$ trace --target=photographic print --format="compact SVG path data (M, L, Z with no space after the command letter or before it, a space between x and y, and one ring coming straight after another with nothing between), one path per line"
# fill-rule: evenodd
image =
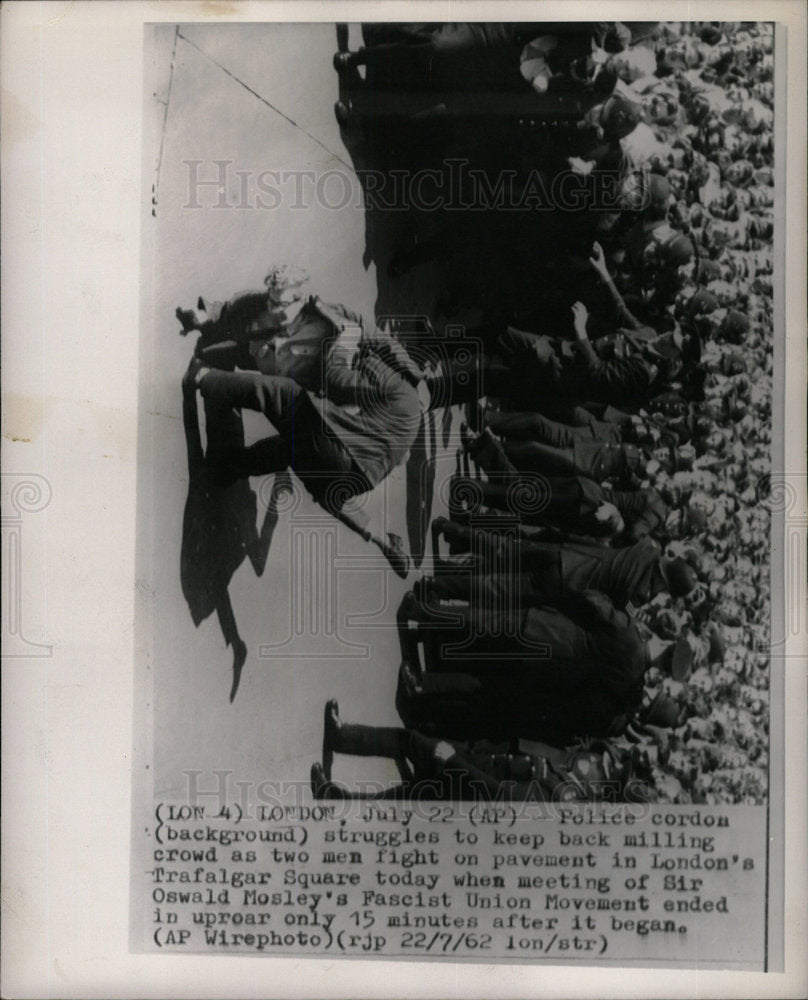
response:
M782 100L783 27L765 20L145 24L144 202L138 480L138 646L130 946L136 952L769 970L782 962L782 916L771 896L769 831L783 807L780 780L772 781L773 653L785 639L771 624L781 589L770 560L773 529L790 511L790 486L779 470L783 381L781 157L775 123Z

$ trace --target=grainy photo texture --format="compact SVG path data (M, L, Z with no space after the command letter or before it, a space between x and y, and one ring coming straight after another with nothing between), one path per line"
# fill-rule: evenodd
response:
M776 327L775 24L759 22L610 22L147 25L146 193L151 202L143 264L142 457L138 490L141 663L137 691L142 741L133 830L131 945L134 951L686 966L764 970L781 959L770 934L767 827L779 790L769 788L771 646L770 530L789 498L772 465Z

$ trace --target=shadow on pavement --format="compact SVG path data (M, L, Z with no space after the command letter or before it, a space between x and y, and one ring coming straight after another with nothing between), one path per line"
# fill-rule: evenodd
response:
M184 511L180 567L181 588L196 627L215 611L226 643L233 651L231 703L236 695L248 649L240 635L228 589L231 579L246 557L259 578L264 570L278 518L276 498L283 485L281 476L276 477L260 532L257 528L257 496L245 479L226 487L219 485L206 463L201 440L195 395L185 392L183 400L183 419L186 441L189 476L189 489ZM244 435L241 417L233 409L216 402L205 400L206 428L209 446L244 446Z

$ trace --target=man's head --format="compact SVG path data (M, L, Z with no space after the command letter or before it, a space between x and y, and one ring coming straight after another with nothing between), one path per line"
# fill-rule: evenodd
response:
M720 261L704 258L700 258L698 263L697 274L697 279L700 285L705 285L714 280L720 279L725 276Z
M693 244L689 238L682 234L677 234L663 244L663 260L669 268L675 269L690 262L694 255L694 248Z
M727 342L738 345L742 343L749 330L750 325L748 316L746 314L734 309L730 309L726 314L719 329L720 336Z
M700 533L706 530L708 521L706 513L700 508L686 504L670 512L666 521L666 533L673 539L684 539Z
M653 635L647 644L649 663L678 682L682 682L686 680L690 673L693 661L693 652L684 635L674 642L666 642Z
M652 701L643 707L638 717L641 724L654 726L662 728L677 728L686 722L686 709L664 693L660 691Z
M671 558L664 556L660 559L660 570L668 591L672 597L679 598L687 596L694 588L697 582L696 573L684 558L680 557Z
M721 366L721 372L726 376L734 376L746 373L746 363L744 358L739 352L727 352L722 359Z
M640 105L619 94L613 94L605 103L600 114L599 123L605 138L609 140L618 140L631 133L643 117L642 109Z
M701 288L687 300L685 311L688 318L712 313L719 308L719 302L716 296L709 290Z
M661 220L666 218L671 196L671 186L667 179L656 174L650 174L647 178L647 188L645 194L645 214L648 219Z

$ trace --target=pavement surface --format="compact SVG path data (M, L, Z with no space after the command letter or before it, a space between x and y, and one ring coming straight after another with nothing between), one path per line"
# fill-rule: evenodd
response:
M238 694L229 704L232 659L217 612L195 625L180 584L181 539L188 505L201 500L189 497L189 469L179 383L193 349L193 338L179 337L174 308L194 305L199 296L222 300L241 290L259 287L272 264L299 264L312 276L306 290L360 312L368 324L379 311L430 312L438 289L434 269L423 266L392 282L368 259L365 216L359 184L333 111L340 83L331 61L338 44L335 25L223 25L156 25L151 49L153 169L152 250L144 261L144 282L152 288L144 315L146 430L153 455L153 487L138 498L152 533L153 635L151 659L155 795L166 797L184 792L187 771L231 770L235 780L308 782L311 762L320 759L323 707L328 697L337 697L345 720L383 725L398 724L394 701L400 654L394 623L396 606L417 575L399 580L376 550L324 513L298 485L293 494L273 492L273 478L253 479L212 515L226 551L209 561L211 585L221 584L247 654ZM368 507L406 540L407 476L401 466L368 497ZM436 433L433 515L446 512L441 487L455 467L458 413ZM391 762L338 758L333 776L349 781L397 778ZM243 422L247 442L268 433L265 418L247 412ZM358 25L350 25L350 48L359 47ZM204 414L199 406L199 422L204 443Z

